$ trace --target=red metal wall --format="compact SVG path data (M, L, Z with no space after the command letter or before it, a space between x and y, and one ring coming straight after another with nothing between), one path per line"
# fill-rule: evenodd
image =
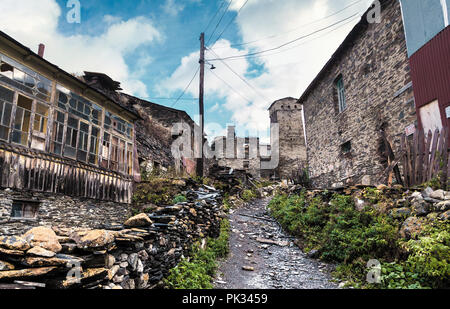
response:
M450 105L450 26L446 28L410 57L411 74L415 99L419 121L419 127L421 127L419 108L437 99L440 107L442 122L444 126L450 127L450 119L446 118L445 108Z

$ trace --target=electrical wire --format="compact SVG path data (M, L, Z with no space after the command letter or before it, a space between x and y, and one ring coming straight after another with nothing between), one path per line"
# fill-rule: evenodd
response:
M181 99L184 95L192 83L199 72L200 70L200 66L199 66L196 71L194 75L188 84L180 95L177 99L171 106L171 108L175 106Z
M246 1L240 8L236 14L230 21L219 35L218 37L211 46L213 46L219 40L229 27L234 21L237 17L241 11L246 5L249 1L250 0L246 0Z
M265 50L252 53L250 53L243 55L238 55L220 58L213 59L209 59L206 61L219 61L231 59L246 58L250 56L253 56L263 54L272 51L277 50L306 38L325 30L326 30L332 27L350 19L358 15L359 15L359 11L358 13L352 15L348 17L323 28L317 30L308 34L302 36L276 47Z
M211 34L206 44L207 45L208 45L214 34L218 28L224 17L227 12L233 1L234 0L230 0L229 4L228 5L224 11L221 17L216 25L214 30Z
M302 25L295 28L282 33L276 34L259 39L252 41L247 42L238 44L233 44L229 46L233 47L238 47L247 45L279 37L296 31L300 29L317 23L322 21L339 14L340 13L362 2L364 0L359 0L355 2L354 2L347 6L327 16L308 23ZM222 48L215 48L216 50Z

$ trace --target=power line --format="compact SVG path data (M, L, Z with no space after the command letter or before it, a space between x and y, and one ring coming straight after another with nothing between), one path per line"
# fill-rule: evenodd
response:
M146 98L149 100L176 100L179 98ZM198 100L198 98L181 98L178 100L183 101L188 101L192 100L193 101Z
M173 107L179 102L186 92L192 83L199 72L200 71L200 67L198 67L194 75L190 81L181 94L177 99L171 106L172 107Z
M334 26L352 18L359 14L360 13L356 13L331 25L328 26L315 31L306 35L304 35L274 48L272 48L265 50L257 52L245 54L246 55L238 55L221 58L211 59L206 60L208 61L213 61L233 59L242 58L246 58L246 57L258 55L272 51L280 49L286 46L313 35L320 32L328 29Z
M233 22L237 17L241 11L246 5L249 1L250 0L246 0L246 1L240 8L236 14L230 21L223 30L218 37L211 46L213 46L222 36Z
M211 25L213 21L216 17L223 7L225 3L225 0L223 0L221 5L218 10L217 10L215 14L211 19L207 26L206 27L204 31L206 33L208 29Z
M247 45L274 38L282 36L296 31L307 26L314 24L327 19L334 16L363 1L364 0L359 0L355 2L354 2L347 6L327 16L308 23L302 25L293 29L287 31L280 34L276 34L269 36L256 40L238 44L233 44L229 46L233 47L238 47ZM221 48L215 48L217 49L215 50L219 49Z
M351 23L355 20L359 18L359 17L352 19L345 23L321 35L316 37L309 40L282 50L280 51L268 54L251 56L246 57L245 59L262 58L280 54L304 45L310 42L321 38L337 30L338 30ZM227 59L231 61L234 60L241 60L241 58L235 58L233 59Z
M231 90L237 94L242 98L249 103L251 103L251 101L236 90L228 83L223 79L216 74L213 70L210 70L211 74L212 72L216 77L217 78L227 85Z
M249 87L262 98L265 100L270 101L265 95L260 92L243 77L230 67L224 60L220 59L217 60L219 60L235 75L240 79ZM218 58L219 56L211 49L207 49L216 55Z
M211 34L206 44L207 45L208 45L214 34L218 28L225 15L227 12L233 1L234 0L230 0L229 4L228 5L224 11L221 17L216 25L214 30Z

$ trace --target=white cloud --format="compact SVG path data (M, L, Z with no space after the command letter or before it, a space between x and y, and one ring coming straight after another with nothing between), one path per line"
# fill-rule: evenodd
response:
M57 27L59 19L63 13L55 0L23 0L19 2L14 0L1 0L0 5L0 11L4 13L0 23L1 30L35 51L40 43L44 43L46 47L45 58L71 73L79 73L83 71L97 71L102 72L121 82L124 90L135 95L148 97L147 87L133 75L125 60L125 56L136 51L140 47L163 39L162 35L154 26L151 20L143 16L139 16L125 21L113 16L106 15L103 20L108 26L105 32L97 36L89 35L78 35L66 36L59 32ZM140 52L137 62L149 64L149 55Z
M248 2L236 19L243 42L253 43L234 47L226 40L219 41L212 48L221 57L239 55L261 51L276 47L302 36L332 24L356 13L360 13L356 18L285 47L267 54L268 56L249 59L229 60L225 62L242 76L248 76L254 68L249 61L256 63L265 69L258 75L247 79L256 90L252 89L237 77L220 61L213 62L217 68L214 72L230 84L241 96L232 91L207 70L205 80L206 95L214 94L224 98L226 102L223 107L232 112L232 120L236 123L238 131L259 131L261 137L266 139L270 122L267 109L273 101L286 97L299 97L359 19L360 15L368 8L372 0L365 0L332 17L323 19L355 1L351 0L285 0L281 1L267 0L253 0ZM175 91L179 91L184 88L198 65L198 53L192 53L184 58L172 76L161 83L161 88ZM234 0L229 9L237 12L246 0ZM198 82L188 90L193 96L198 92ZM207 59L216 58L213 54L207 52Z
M165 13L174 16L178 15L178 13L184 10L184 5L176 2L175 0L166 0L164 5L162 7Z

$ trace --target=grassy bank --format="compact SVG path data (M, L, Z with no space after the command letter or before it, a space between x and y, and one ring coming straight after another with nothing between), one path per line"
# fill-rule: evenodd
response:
M427 222L426 226L414 239L406 240L399 235L399 231L402 221L393 217L376 207L383 198L381 192L368 188L363 194L368 202L364 207L356 207L354 197L350 195L310 194L303 192L295 196L280 195L274 198L269 206L273 217L277 219L285 229L298 238L298 244L307 252L315 249L322 260L338 263L336 277L357 288L449 288L450 268L449 260L450 252L450 229L448 221L435 220ZM377 259L381 264L381 283L371 284L366 281L367 269L367 261ZM386 199L383 203L389 203Z
M213 289L212 280L218 267L217 260L226 257L229 252L229 235L230 225L228 220L224 219L221 223L221 229L220 236L216 239L208 238L206 248L201 248L200 244L193 245L191 257L183 259L176 268L171 269L169 277L165 281L166 286L171 289Z

